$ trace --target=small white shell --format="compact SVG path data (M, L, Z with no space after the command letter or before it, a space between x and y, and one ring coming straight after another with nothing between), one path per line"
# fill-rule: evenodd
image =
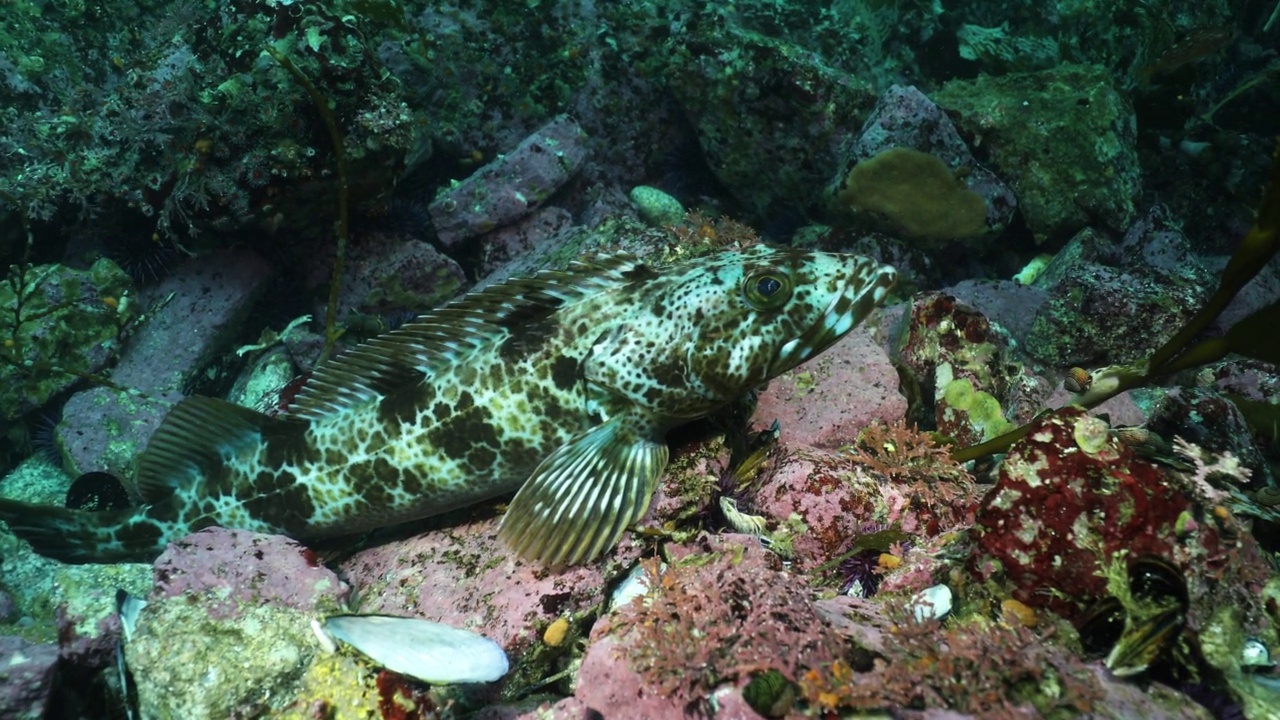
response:
M939 584L925 589L916 594L911 601L912 611L917 622L922 622L927 619L940 619L946 616L952 608L953 594L950 588L944 584Z
M377 664L395 672L433 684L479 683L495 681L509 670L508 658L496 642L473 632L422 619L368 615L331 616L325 620L325 629L335 638L350 645Z
M1258 640L1253 638L1245 639L1241 653L1241 665L1246 668L1257 668L1270 667L1273 665L1268 648L1265 644Z
M612 592L609 603L609 610L613 611L630 602L635 598L646 594L650 587L650 581L642 565L637 564Z

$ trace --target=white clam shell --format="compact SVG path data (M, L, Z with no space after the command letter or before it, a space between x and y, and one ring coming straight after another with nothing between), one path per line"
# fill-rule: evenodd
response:
M650 589L651 581L642 565L636 564L627 575L612 592L609 603L609 610L613 611L629 603L635 598L646 594ZM665 563L661 566L665 570Z
M1270 654L1266 645L1259 640L1252 638L1248 638L1244 643L1241 653L1241 665L1248 668L1255 668L1270 667L1272 664Z
M423 619L370 615L331 616L325 620L325 630L335 638L350 645L377 664L398 673L433 684L481 683L494 681L506 674L510 666L502 648L491 639L470 631Z
M912 598L911 607L917 622L922 622L927 619L939 619L946 616L952 610L953 595L952 591L945 583L926 588L918 593Z

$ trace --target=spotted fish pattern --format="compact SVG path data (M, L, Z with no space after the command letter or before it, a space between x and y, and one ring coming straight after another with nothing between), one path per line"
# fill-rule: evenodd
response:
M303 541L363 531L436 515L515 491L498 533L519 555L552 566L586 562L613 546L627 527L642 516L668 460L665 434L674 426L702 417L832 345L882 301L896 280L895 270L866 257L760 245L657 267L620 255L504 283L472 293L318 367L288 416L271 417L218 400L192 396L171 410L138 462L138 484L143 502L135 509L94 513L0 501L0 518L42 554L70 562L151 560L169 543L195 530L213 525L287 535Z

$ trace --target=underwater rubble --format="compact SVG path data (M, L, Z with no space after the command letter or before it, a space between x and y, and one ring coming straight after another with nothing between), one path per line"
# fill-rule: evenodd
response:
M556 569L519 559L498 537L502 500L400 527L315 543L215 526L187 536L150 563L66 565L37 555L0 522L0 718L576 719L603 718L1280 718L1280 353L1269 329L1279 320L1280 168L1274 137L1280 102L1275 11L1256 3L1050 3L1027 13L993 1L961 3L619 3L248 0L232 3L148 2L116 10L19 0L0 39L0 365L0 498L64 507L140 501L135 460L174 401L205 394L286 418L318 363L473 288L615 252L664 263L763 242L871 255L898 268L900 283L881 308L829 350L715 414L671 433L671 461L644 516L598 561Z

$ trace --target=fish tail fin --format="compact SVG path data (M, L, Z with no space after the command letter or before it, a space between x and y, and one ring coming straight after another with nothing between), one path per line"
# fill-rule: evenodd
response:
M174 531L172 524L158 521L157 506L98 512L32 504L0 499L0 518L15 535L27 541L38 554L67 563L151 562L164 550ZM185 535L186 528L177 531Z

